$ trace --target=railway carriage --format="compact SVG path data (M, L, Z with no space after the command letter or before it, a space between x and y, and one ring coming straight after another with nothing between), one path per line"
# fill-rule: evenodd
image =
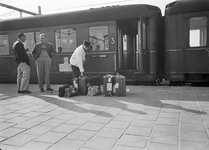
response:
M35 63L31 56L31 51L35 43L39 42L39 36L41 33L45 33L49 42L51 42L56 50L56 55L53 59L53 65L51 75L51 83L67 83L71 82L72 72L69 62L71 56L76 47L82 44L83 40L88 40L91 42L92 48L86 55L85 71L86 75L95 75L102 76L108 73L114 74L117 72L126 76L127 81L133 84L141 82L155 82L162 74L161 63L158 58L162 49L159 48L159 26L162 16L159 8L151 5L138 4L136 5L129 5L105 7L79 11L29 17L5 20L0 21L0 83L16 83L16 65L14 59L14 55L12 47L13 43L17 40L17 34L20 32L25 32L27 39L25 43L25 48L28 49L28 53L31 63L31 76L30 83L37 83L37 79Z
M165 15L164 19L165 25L165 76L166 80L170 81L171 84L177 84L181 85L187 82L192 83L199 83L203 82L208 83L209 81L209 29L209 0L180 0L172 3L168 4L165 10Z

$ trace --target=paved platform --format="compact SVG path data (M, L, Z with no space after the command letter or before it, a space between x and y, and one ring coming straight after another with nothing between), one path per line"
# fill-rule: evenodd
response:
M16 93L16 84L0 84L0 149L3 150L209 150L209 87L191 87L187 86L183 87L157 86L127 86L127 97L110 97L98 96L92 97L82 96L78 96L70 98L61 98L57 96L58 91L42 93L38 91L38 85L30 85L31 94L26 95ZM60 85L51 85L56 91Z

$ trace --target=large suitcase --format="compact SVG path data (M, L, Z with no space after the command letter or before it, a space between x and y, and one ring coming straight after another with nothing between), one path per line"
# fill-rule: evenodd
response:
M104 96L113 96L113 75L107 75L103 77L103 92Z
M88 90L87 85L87 77L85 76L81 76L83 77L79 77L78 82L78 90L80 95L87 95Z
M115 96L126 96L126 80L125 76L120 75L116 75L118 76L115 76L115 86L114 84L115 92Z

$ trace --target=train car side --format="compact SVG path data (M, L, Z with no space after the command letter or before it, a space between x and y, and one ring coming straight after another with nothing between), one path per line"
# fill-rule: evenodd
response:
M209 5L209 1L205 0L191 0L185 1L176 1L168 5L165 11L165 75L166 79L170 81L172 84L176 83L180 84L184 84L186 82L194 83L197 82L209 82L209 67L206 65L209 64L209 53L207 50L209 47L209 37L208 39L209 28L208 21L209 17L209 13L208 9Z
M161 16L161 12L158 7L147 5L129 5L125 6L117 6L94 9L72 12L48 15L29 17L24 18L0 21L0 42L2 47L0 53L0 82L12 83L16 82L16 65L14 61L14 56L12 48L12 44L17 40L17 35L20 31L26 33L27 40L24 46L29 49L28 53L31 63L31 83L37 83L37 78L35 66L35 63L31 56L31 51L35 43L39 41L38 37L43 31L47 36L48 41L52 43L57 53L53 60L53 64L51 77L52 83L67 83L71 82L72 73L69 61L72 53L76 47L82 44L83 40L90 40L92 44L92 51L88 52L86 56L85 70L87 75L99 75L101 76L107 73L111 73L113 74L117 72L126 76L128 81L135 83L139 81L154 81L159 77L158 72L158 27L158 21Z

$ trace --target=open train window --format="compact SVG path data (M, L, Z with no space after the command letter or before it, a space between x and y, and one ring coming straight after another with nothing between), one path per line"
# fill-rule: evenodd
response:
M8 35L0 35L0 55L9 55L9 46Z
M104 51L109 50L109 46L108 31L108 26L98 26L96 27L89 27L89 40L91 43L92 47L92 51Z
M29 33L24 33L26 36L26 41L23 43L25 48L27 51L27 53L31 54L32 50L34 46L37 42L39 39L40 32L27 32Z
M55 30L56 46L56 52L60 53L67 52L72 52L76 49L77 45L76 38L76 29L58 29L60 30Z
M207 42L207 17L193 17L192 19L191 17L189 24L190 22L190 36L189 34L190 42L190 47L201 47L206 46Z

